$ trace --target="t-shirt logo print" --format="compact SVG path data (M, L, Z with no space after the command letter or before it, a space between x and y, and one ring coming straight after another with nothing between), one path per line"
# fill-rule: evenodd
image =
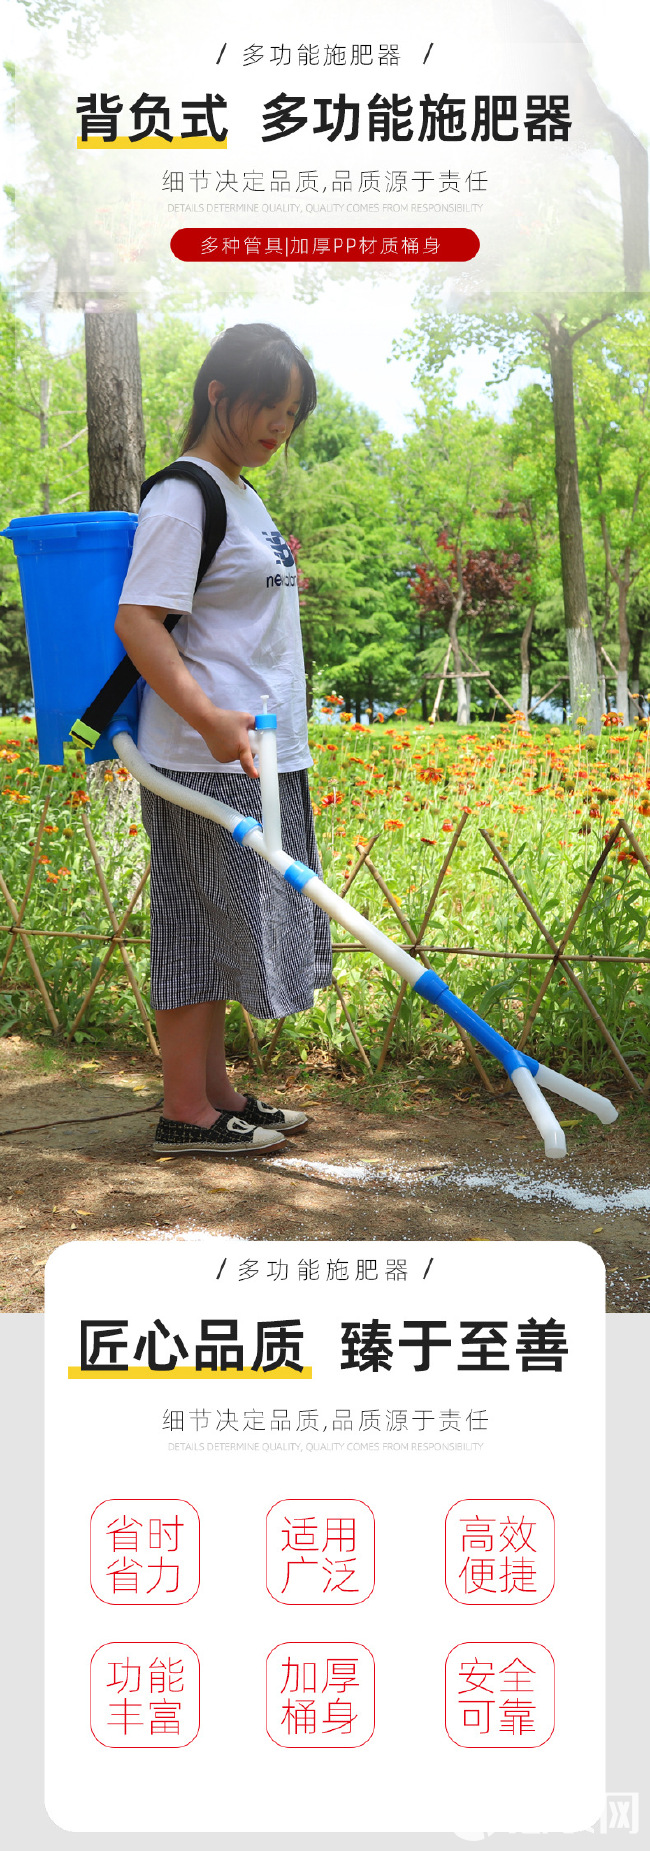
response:
M269 541L277 562L286 567L293 567L295 562L290 548L277 529L273 527L270 532L262 530L263 537Z

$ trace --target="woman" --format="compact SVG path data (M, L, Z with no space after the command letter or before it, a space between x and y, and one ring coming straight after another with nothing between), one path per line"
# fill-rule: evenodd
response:
M115 628L145 682L137 743L146 760L176 780L261 819L259 788L248 733L266 697L276 715L284 848L295 859L319 868L308 787L307 711L295 561L256 491L240 472L262 467L316 406L316 387L311 367L288 335L267 323L231 327L212 347L197 377L181 458L199 463L218 483L226 504L226 534L195 594L205 515L201 490L190 480L167 480L153 487L143 504ZM214 824L142 790L143 820L151 841L151 990L163 1060L164 1108L155 1136L155 1149L264 1154L307 1120L304 1113L275 1110L234 1088L227 1072L224 1043L226 1002L236 999L261 1020L311 1008L315 989L331 983L331 945L326 917ZM167 613L183 612L172 637L163 625Z

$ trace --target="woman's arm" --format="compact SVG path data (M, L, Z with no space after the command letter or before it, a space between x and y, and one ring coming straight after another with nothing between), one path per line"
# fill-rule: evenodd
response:
M213 704L186 667L170 634L164 625L167 609L121 603L114 627L130 658L147 683L160 698L201 735L215 760L223 764L239 758L243 770L251 777L257 778L247 731L254 726L254 715L221 709Z

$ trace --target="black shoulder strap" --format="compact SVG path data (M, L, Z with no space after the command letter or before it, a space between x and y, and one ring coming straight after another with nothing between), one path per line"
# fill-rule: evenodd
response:
M203 497L205 514L203 541L195 589L199 586L225 536L227 521L226 503L221 489L209 472L198 464L187 461L177 461L160 470L145 480L140 490L140 506L154 485L168 479L192 480L200 490Z
M187 479L195 482L203 496L205 514L202 546L195 590L201 582L225 536L227 520L226 503L221 489L210 474L198 464L186 461L177 461L157 472L143 483L140 495L140 506L154 485L169 478ZM71 729L71 737L86 747L93 747L138 681L140 673L125 654L103 687ZM165 627L171 633L180 620L181 613L173 612L165 617Z

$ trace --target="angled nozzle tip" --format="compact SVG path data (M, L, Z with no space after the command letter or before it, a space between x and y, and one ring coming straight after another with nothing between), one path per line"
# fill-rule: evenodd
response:
M546 1157L553 1159L562 1159L567 1155L566 1139L560 1126L556 1124L554 1128L547 1133L544 1139L544 1146Z

